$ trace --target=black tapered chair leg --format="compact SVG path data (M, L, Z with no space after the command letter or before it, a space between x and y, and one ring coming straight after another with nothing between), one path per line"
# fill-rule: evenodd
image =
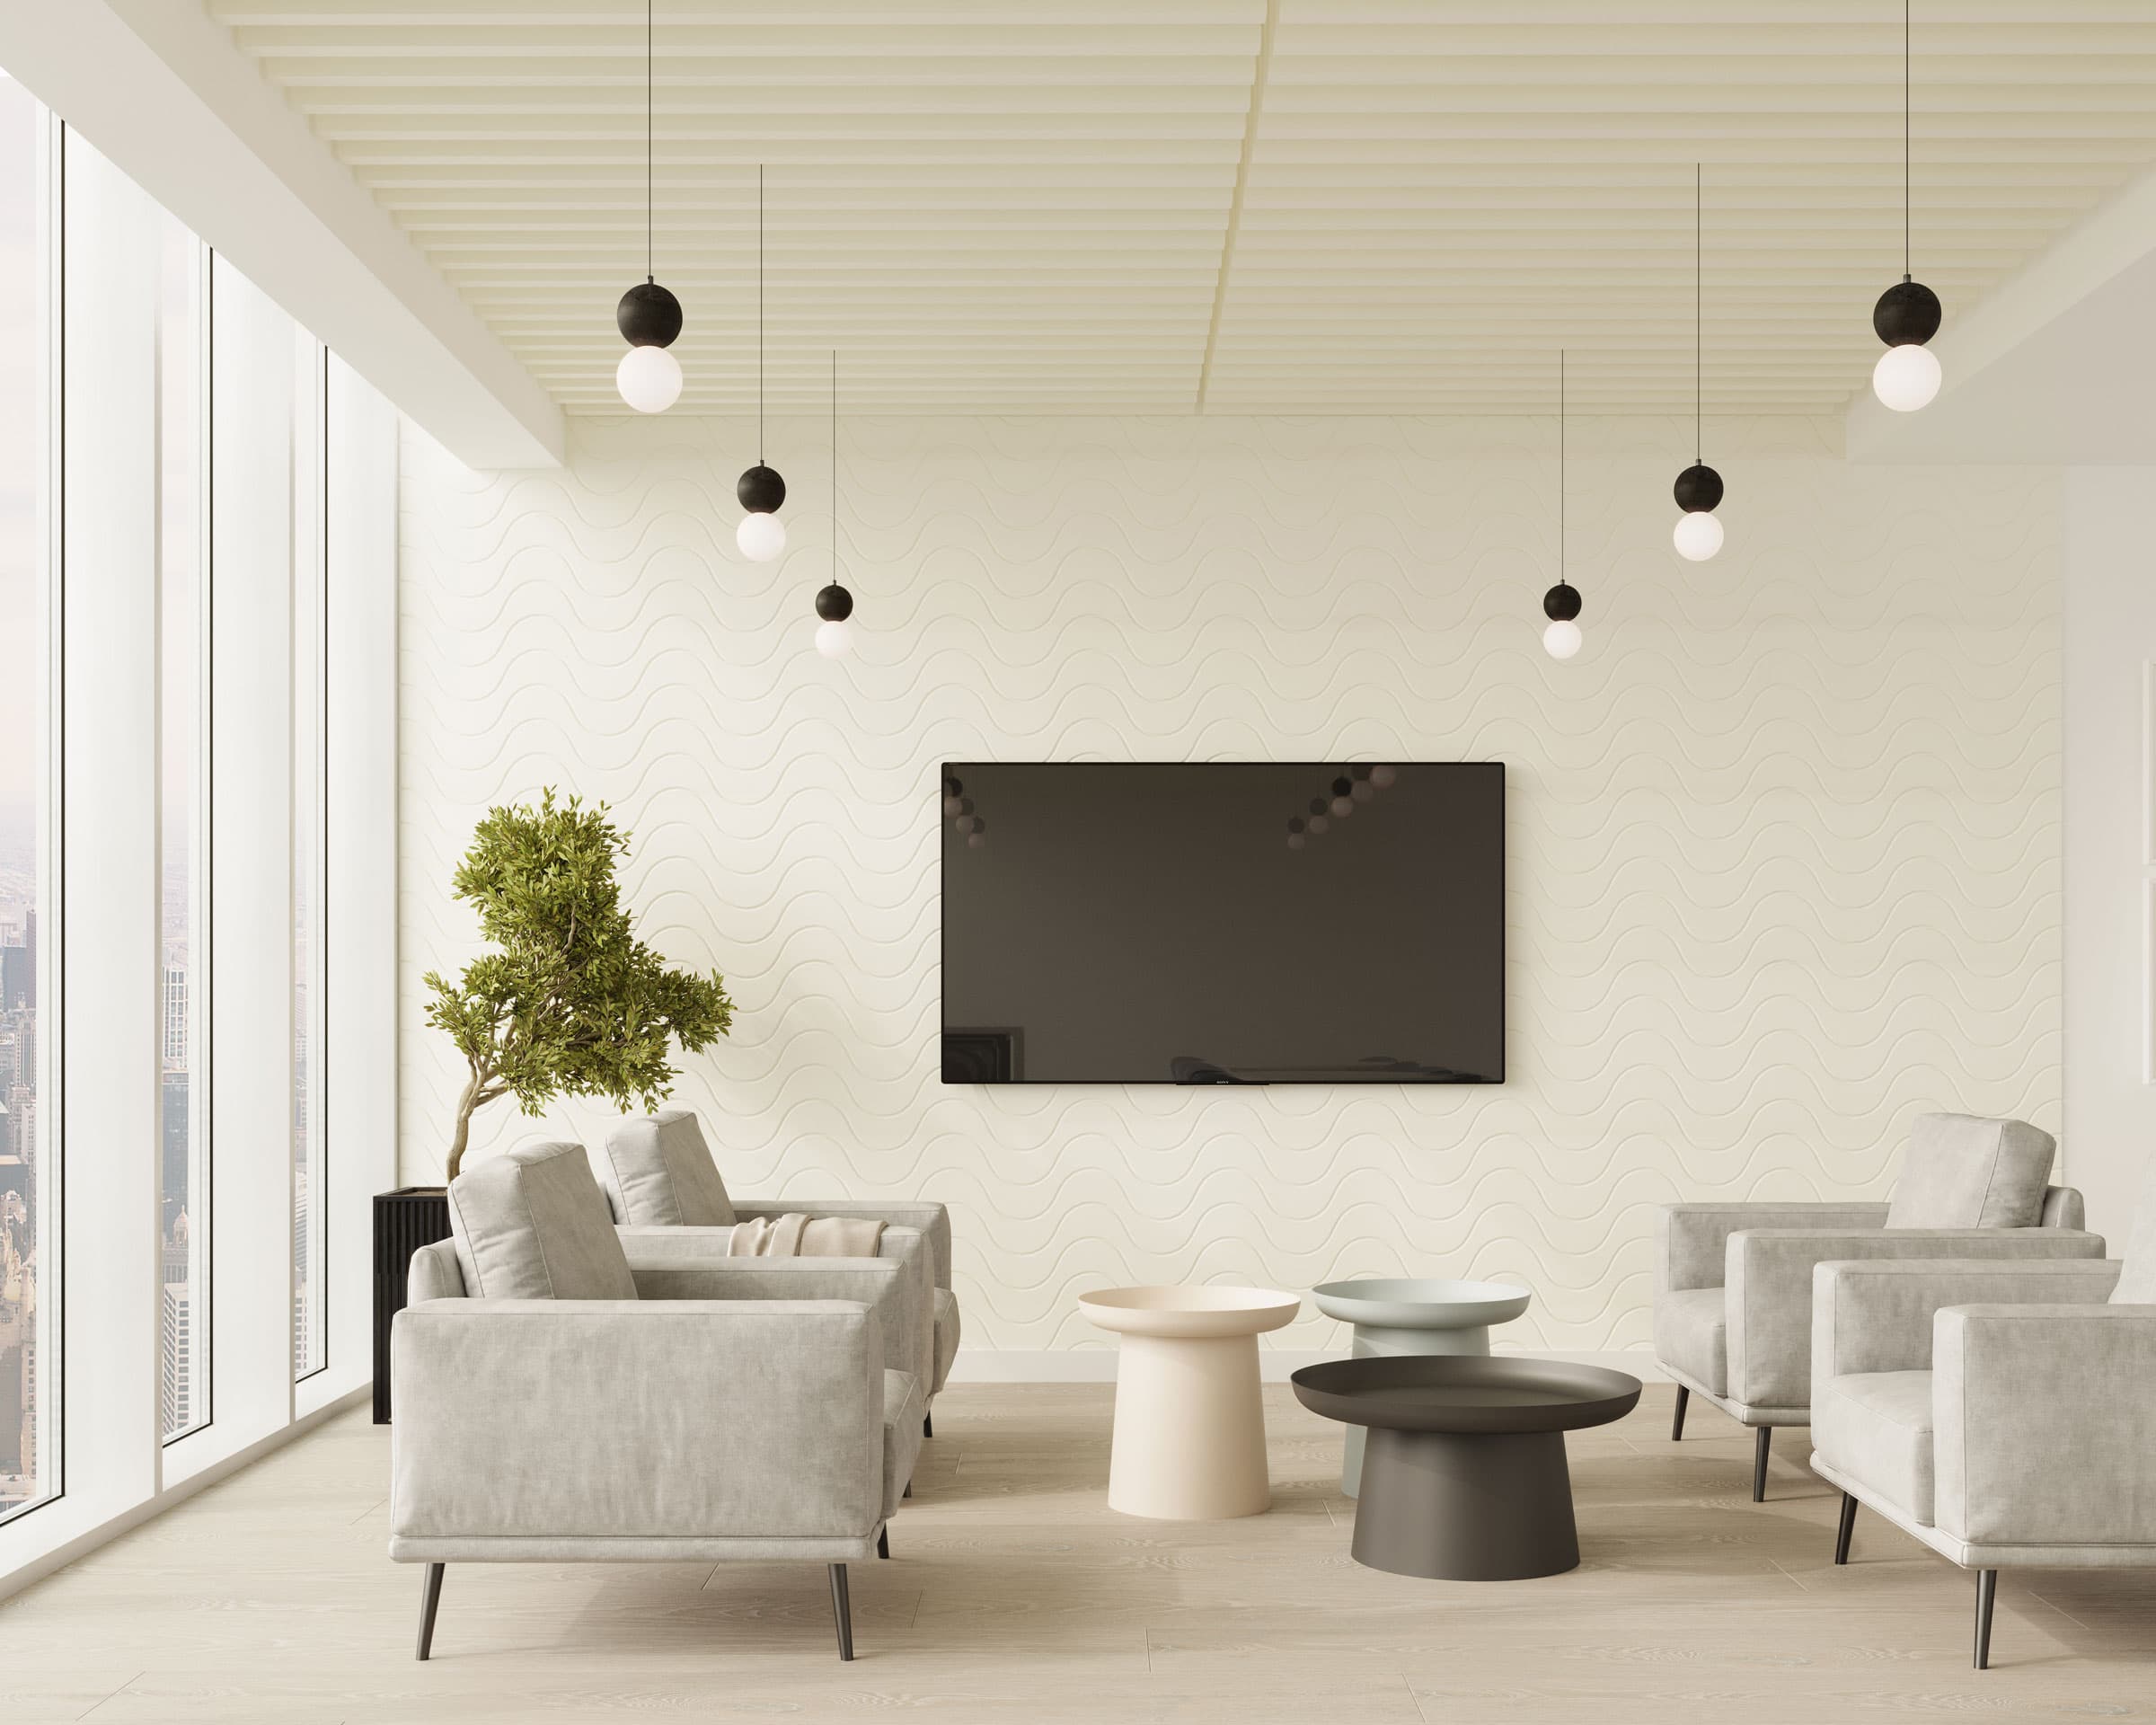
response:
M923 1438L928 1439L933 1438L932 1411L924 1413L923 1425Z
M902 1495L906 1499L911 1499L914 1494L913 1482L909 1479Z
M1858 1503L1852 1494L1842 1492L1833 1561L1837 1565L1845 1565L1848 1561Z
M878 1543L878 1555L879 1559L888 1560L890 1556L888 1530L888 1526L879 1530Z
M1681 1384L1676 1387L1674 1406L1670 1439L1674 1442L1681 1440L1687 1411L1690 1393L1688 1387Z
M842 1661L850 1661L854 1658L848 1587L847 1566L841 1561L828 1564L829 1580Z
M421 1609L415 1656L418 1661L427 1661L429 1658L445 1568L442 1562L429 1562L424 1568Z
M1752 1498L1755 1503L1763 1501L1768 1469L1772 1428L1764 1426L1756 1429L1754 1469Z
M1977 1583L1974 1654L1975 1669L1988 1669L1991 1635L1998 1572L1996 1569L1984 1569L1977 1571Z

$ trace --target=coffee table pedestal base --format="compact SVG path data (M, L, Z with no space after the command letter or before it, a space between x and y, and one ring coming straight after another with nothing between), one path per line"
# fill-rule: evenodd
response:
M1378 1429L1368 1431L1351 1554L1366 1567L1420 1578L1480 1581L1518 1579L1560 1573L1577 1567L1579 1557L1564 1437L1562 1431L1480 1435Z
M1120 1513L1161 1519L1212 1520L1260 1514L1270 1506L1270 1491L1256 1339L1250 1334L1215 1338L1170 1338L1126 1333L1120 1338L1108 1500Z
M1480 1324L1445 1328L1410 1328L1383 1327L1358 1323L1353 1328L1352 1358L1453 1356L1489 1357L1491 1349L1489 1325ZM1340 1490L1349 1499L1358 1498L1366 1429L1351 1424L1346 1428Z

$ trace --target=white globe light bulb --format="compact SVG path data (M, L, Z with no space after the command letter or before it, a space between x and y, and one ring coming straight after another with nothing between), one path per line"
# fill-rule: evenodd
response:
M787 537L784 525L775 514L755 512L745 516L737 529L737 545L743 555L755 562L768 562L779 557L786 548Z
M1678 553L1690 561L1703 562L1712 558L1724 544L1724 530L1718 518L1710 512L1701 510L1683 513L1675 525L1672 539Z
M817 651L827 658L842 658L849 652L852 645L850 623L839 620L832 620L820 623L814 636Z
M683 374L678 362L667 349L649 345L631 347L617 365L616 380L618 392L628 405L640 412L653 413L666 411L678 400L683 385Z
M1308 825L1308 831L1312 835L1321 836L1329 830L1330 821L1326 816L1321 814L1311 817Z
M1557 659L1569 659L1580 650L1584 637L1577 623L1568 620L1551 621L1543 632L1542 641L1545 651Z
M1902 412L1916 411L1930 403L1938 394L1944 377L1940 360L1929 348L1913 342L1888 348L1874 367L1873 385L1876 396L1886 408Z

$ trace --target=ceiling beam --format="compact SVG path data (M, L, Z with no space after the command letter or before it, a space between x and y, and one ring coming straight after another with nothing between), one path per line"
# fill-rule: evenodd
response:
M565 428L560 409L234 43L199 5L163 0L68 0L68 4L0 6L0 66L452 453L480 469L559 465Z

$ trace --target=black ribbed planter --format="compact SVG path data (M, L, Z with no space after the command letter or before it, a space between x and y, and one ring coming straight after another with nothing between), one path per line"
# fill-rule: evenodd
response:
M374 1287L373 1365L373 1422L388 1424L393 1417L390 1346L392 1321L406 1304L407 1273L411 1259L419 1248L451 1237L446 1190L445 1187L410 1187L376 1195L373 1202Z

